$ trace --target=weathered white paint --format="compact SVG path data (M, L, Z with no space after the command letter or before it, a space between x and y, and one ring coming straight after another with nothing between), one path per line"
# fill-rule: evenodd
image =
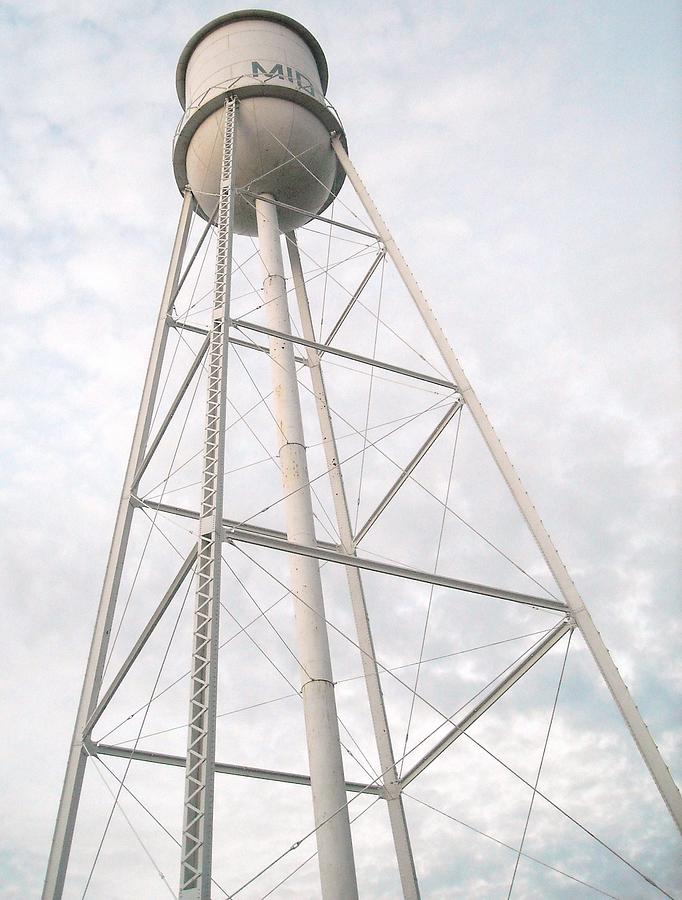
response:
M278 200L317 214L326 207L343 179L343 171L330 147L329 134L341 126L325 102L326 62L317 42L301 25L279 14L254 10L226 15L210 23L193 37L181 55L177 77L179 95L185 109L175 142L174 165L179 187L188 182L203 213L209 218L216 206L220 173L223 100L226 92L235 94L240 101L235 160L236 187L271 195ZM253 199L240 197L235 210L236 233L257 234ZM308 217L290 210L282 210L279 217L283 232L304 224Z

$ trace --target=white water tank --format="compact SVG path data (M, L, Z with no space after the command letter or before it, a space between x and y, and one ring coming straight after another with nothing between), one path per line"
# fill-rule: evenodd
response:
M326 59L316 39L298 22L282 14L264 10L243 10L221 16L200 29L185 46L178 64L176 81L179 99L185 111L176 134L173 158L175 177L181 191L189 183L202 214L208 219L215 211L219 188L223 140L225 96L235 94L239 100L235 146L235 185L240 190L235 207L235 230L241 234L256 234L254 199L250 194L269 193L279 201L317 215L330 204L345 178L329 142L332 131L344 135L338 117L325 99L328 77ZM282 232L305 225L311 216L280 207L278 213Z

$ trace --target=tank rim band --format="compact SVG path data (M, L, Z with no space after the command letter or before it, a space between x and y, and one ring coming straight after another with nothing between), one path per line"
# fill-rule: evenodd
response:
M252 84L239 87L234 87L215 96L199 107L184 124L175 138L173 149L173 168L176 182L181 193L185 190L188 183L186 156L191 139L201 123L216 111L224 106L227 97L233 95L240 99L258 96L266 96L289 100L307 108L316 115L329 131L330 136L334 133L338 134L347 152L347 140L340 122L330 109L305 93L281 86ZM325 203L318 210L308 210L315 215L319 215L332 203L345 181L345 172L342 166L337 162L335 178ZM196 209L201 218L208 219L198 203Z

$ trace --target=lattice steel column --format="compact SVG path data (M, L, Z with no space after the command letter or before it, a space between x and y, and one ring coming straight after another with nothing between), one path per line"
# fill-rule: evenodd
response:
M226 101L223 155L217 222L217 247L214 301L208 353L208 384L201 507L197 564L197 585L193 637L188 740L180 890L181 900L210 900L215 753L216 707L223 505L225 418L227 379L227 358L234 207L233 155L237 101L233 96Z

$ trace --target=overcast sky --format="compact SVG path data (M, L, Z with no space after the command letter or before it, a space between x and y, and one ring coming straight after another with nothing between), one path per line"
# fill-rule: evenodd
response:
M352 157L431 302L598 625L678 783L682 777L680 626L680 187L681 16L675 2L483 2L273 3L266 5L300 20L321 41L330 69L329 97L343 118ZM175 89L176 58L197 27L231 9L215 2L36 2L0 4L2 51L2 254L4 325L2 348L2 473L3 833L0 846L0 898L39 896L110 536L179 205L170 159L171 140L180 114ZM581 642L574 635L541 785L558 803L672 894L681 894L680 840ZM424 898L506 897L515 854L407 800ZM517 847L529 794L463 741L412 788L415 796ZM310 816L300 787L266 795L277 815L266 834L245 787L237 785L222 816L220 882L232 891L307 830ZM539 805L531 818L527 852L618 897L663 896L608 853ZM563 654L555 651L476 736L533 781ZM463 418L461 459L452 504L515 551L524 566L542 578L537 552L514 531L513 512ZM416 661L428 594L373 580L378 650L392 666ZM87 897L169 896L119 815ZM452 621L451 606L436 610L428 656L549 627L547 617L483 611L475 621ZM354 833L363 897L395 897L397 888L384 812L378 807L359 820ZM65 896L80 898L111 800L93 775L74 851L74 874ZM491 657L491 668L438 669L446 683L423 681L424 692L448 715L487 679L499 660ZM523 861L514 897L595 897L595 892ZM137 781L173 833L179 832L182 779L138 770ZM273 719L236 725L224 744L248 765L250 745L277 733L298 708L274 705ZM173 887L177 880L177 850L131 802L130 815ZM225 709L287 694L287 687L264 669L248 687L225 688ZM484 556L474 558L454 531L443 533L452 575L487 581ZM430 568L424 534L401 542L398 511L375 552L394 547L404 561ZM397 686L385 686L399 750L409 704ZM275 896L316 897L314 861ZM340 703L373 759L365 722L355 710L363 695L340 691ZM389 597L411 638L399 646L383 599ZM446 455L435 458L428 485L444 497ZM357 672L348 649L333 639L339 677ZM262 756L258 764L298 768L299 739L288 759ZM143 575L151 609L168 577ZM389 393L372 421L386 420L402 401ZM261 834L263 852L249 855L241 840L251 830ZM278 872L281 878L314 851L309 843ZM429 731L432 713L421 707L415 733ZM240 895L256 899L266 892L259 884ZM235 664L248 665L247 647L239 647ZM172 672L183 672L182 640ZM402 524L423 508L405 505ZM350 327L345 347L364 339ZM438 515L422 512L438 534Z

